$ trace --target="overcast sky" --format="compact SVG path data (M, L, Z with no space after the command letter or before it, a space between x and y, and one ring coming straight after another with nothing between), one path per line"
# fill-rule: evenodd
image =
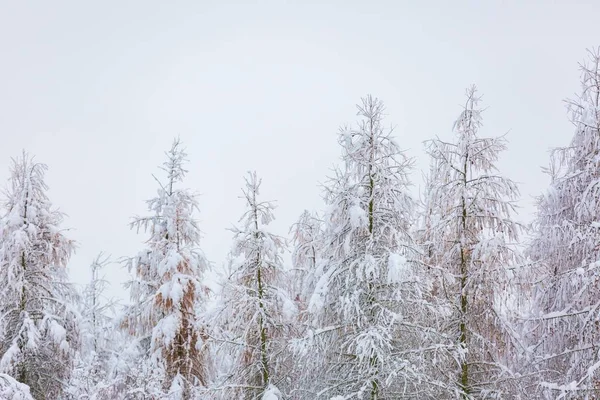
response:
M127 224L132 215L145 213L145 200L157 193L153 176L174 136L179 135L187 147L190 160L187 186L201 192L199 218L204 235L201 248L219 268L231 244L231 233L225 229L237 221L245 206L239 197L245 171L255 169L263 178L263 198L278 201L274 232L284 234L304 208L315 209L322 207L320 186L340 153L336 139L338 126L355 121L355 104L368 92L382 99L387 107L387 122L396 126L397 141L416 159L415 194L421 183L421 171L429 165L421 142L437 135L450 139L452 125L464 101L464 89L474 82L484 95L484 136L508 133L509 146L500 163L502 173L521 183L522 199L521 221L530 222L534 198L549 184L539 167L548 164L548 148L568 144L573 132L562 100L580 91L578 64L586 55L585 49L600 45L599 1L313 1L232 2L220 1L27 1L0 1L0 182L7 182L10 160L24 148L50 167L47 178L53 203L68 215L64 225L80 246L69 267L73 280L81 284L88 279L88 264L101 249L116 258L136 254L146 237L129 231ZM127 296L121 285L128 273L114 265L108 270L112 295Z

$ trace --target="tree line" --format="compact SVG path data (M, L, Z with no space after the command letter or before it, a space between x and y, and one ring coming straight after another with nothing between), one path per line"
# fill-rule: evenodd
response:
M148 238L138 253L119 260L134 276L127 284L131 301L125 307L106 299L103 269L112 260L101 253L90 265L91 281L80 291L69 280L66 268L75 245L62 227L64 215L52 206L44 179L47 167L25 152L13 161L0 221L0 397L10 399L243 399L247 400L452 399L594 399L600 396L600 130L600 51L591 51L581 70L581 91L577 99L567 101L568 114L575 130L570 144L552 151L549 164L550 188L537 198L537 211L531 224L523 226L515 218L520 189L497 168L498 157L509 145L504 137L484 137L482 100L474 86L467 89L463 107L454 124L452 142L436 138L424 142L431 163L420 200L410 195L413 161L399 146L393 131L384 125L384 103L368 95L357 106L358 123L338 131L341 161L323 186L323 210L303 211L286 238L270 231L276 205L260 197L261 180L254 171L246 174L242 192L246 209L232 232L233 244L216 286L207 284L207 271L215 269L201 251L197 196L185 186L187 153L177 138L165 155L155 197L147 201L147 215L133 217L130 227ZM293 258L290 266L283 261L288 250Z

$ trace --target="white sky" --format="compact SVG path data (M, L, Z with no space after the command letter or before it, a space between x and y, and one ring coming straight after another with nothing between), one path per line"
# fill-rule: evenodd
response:
M245 207L239 197L245 171L255 168L263 178L264 199L276 199L279 205L273 230L283 235L304 208L320 208L321 202L319 186L340 155L335 136L340 125L356 121L354 105L368 92L382 99L387 106L388 122L396 126L397 141L416 159L419 170L429 165L421 142L436 135L449 138L467 86L475 82L484 96L484 136L508 132L509 147L500 164L502 172L521 183L523 197L521 219L528 222L534 209L532 197L543 191L549 182L539 169L548 162L548 148L567 144L573 132L562 101L579 91L578 63L586 57L585 48L600 45L599 1L357 1L321 2L129 1L125 2L39 1L24 2L0 0L0 182L6 182L10 160L24 148L50 167L47 178L53 203L69 215L63 226L73 228L70 234L80 245L69 267L73 280L81 284L88 279L88 264L101 249L116 258L136 254L146 237L129 231L127 224L131 215L145 212L145 200L155 195L156 186L152 176L175 135L179 135L187 146L190 160L187 186L201 193L202 250L219 267L231 245L231 233L225 229L235 223ZM108 270L114 296L127 296L120 285L127 277L126 271L115 265ZM422 178L417 169L412 176L417 191Z

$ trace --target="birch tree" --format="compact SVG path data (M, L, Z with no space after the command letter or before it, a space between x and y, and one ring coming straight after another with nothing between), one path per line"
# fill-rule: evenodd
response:
M455 340L460 357L457 370L451 363L457 388L462 398L505 398L510 396L509 384L515 377L511 369L511 354L518 343L506 318L507 311L506 294L511 288L512 270L520 260L516 245L521 227L514 219L515 203L519 195L517 184L500 175L495 165L501 152L507 148L504 137L482 138L478 134L482 124L482 111L479 105L480 99L474 86L466 91L466 103L454 126L456 142L447 142L437 139L426 142L432 165L427 185L424 235L426 259L437 279L433 294L449 305L451 312L445 323L444 332Z
M178 138L166 154L167 159L160 168L167 174L164 183L159 180L158 196L146 202L151 215L146 217L135 217L130 227L148 232L147 248L127 261L128 268L135 273L135 279L128 285L131 291L131 305L122 320L122 325L136 338L141 341L142 348L146 351L152 378L158 381L165 394L155 394L155 396L169 396L174 399L189 399L194 387L205 387L207 382L207 369L205 357L205 333L201 312L206 294L206 289L201 282L202 274L209 265L199 249L200 233L194 214L198 209L197 198L188 190L179 188L187 172L184 168L187 156Z
M600 115L600 49L589 52L588 60L581 68L581 93L577 99L567 101L571 121L576 129L569 146L554 150L550 169L551 181L549 190L538 199L538 210L534 226L535 234L528 251L540 274L536 287L538 311L534 318L538 327L534 332L539 368L544 372L542 385L545 398L594 398L600 394L600 377L597 370L600 364L597 348L600 338L600 321L598 315L600 304L600 257L598 245L600 241Z
M64 215L53 207L46 193L48 188L43 179L48 166L37 162L24 152L21 158L13 160L9 185L4 203L4 211L0 219L0 319L0 372L12 376L18 381L30 387L34 399L55 399L60 396L72 370L74 357L78 348L79 338L76 314L69 304L72 289L66 281L66 265L74 249L74 242L66 237L60 226Z

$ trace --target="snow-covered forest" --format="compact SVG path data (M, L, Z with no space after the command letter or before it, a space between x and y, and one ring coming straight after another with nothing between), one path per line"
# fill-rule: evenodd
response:
M518 218L519 185L504 175L497 162L510 143L485 124L485 106L478 87L467 87L456 114L451 142L435 137L423 142L431 163L427 171L414 170L413 156L399 145L405 133L390 127L384 102L372 94L358 100L356 116L349 115L337 134L340 156L322 186L322 208L305 210L284 236L270 227L277 215L276 199L265 199L260 190L270 184L252 171L240 178L240 200L246 209L231 230L230 251L225 263L210 262L202 250L202 227L197 220L200 210L197 191L187 185L188 149L178 137L165 152L163 163L147 173L155 179L156 195L146 201L147 212L124 222L146 241L131 254L113 258L97 248L98 256L89 264L90 282L81 289L69 280L69 260L78 244L69 237L68 220L49 196L46 178L53 168L26 151L15 156L2 200L0 231L0 393L1 399L150 399L339 400L362 399L595 399L600 397L600 50L590 50L580 66L581 85L577 97L566 100L566 116L572 124L571 141L552 151L546 168L551 184L538 198L534 220L521 223ZM123 304L107 297L106 265L118 262L133 278L123 283L131 298ZM409 187L420 172L427 182L417 197Z

